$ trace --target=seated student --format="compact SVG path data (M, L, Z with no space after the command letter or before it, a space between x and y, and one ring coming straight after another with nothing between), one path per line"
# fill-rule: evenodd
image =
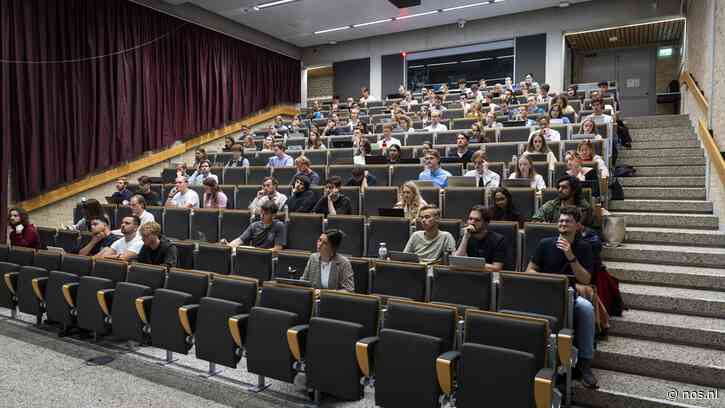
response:
M426 152L424 159L425 170L419 174L418 180L423 181L431 181L440 188L446 188L448 183L448 177L451 177L451 173L445 170L440 167L440 153L436 150L433 149Z
M294 163L292 157L286 154L286 146L282 143L274 143L274 151L275 155L269 158L267 165L267 167L277 168L278 167L292 167Z
M476 186L479 187L492 188L500 186L500 175L488 169L488 164L486 154L484 150L478 150L473 154L472 159L475 165L474 169L468 171L463 175L466 177L476 177Z
M604 102L601 97L593 98L591 103L593 112L592 114L584 118L584 120L588 119L592 119L595 124L599 125L604 124L608 124L613 122L612 116L608 115L604 113Z
M267 135L263 141L262 146L260 152L274 152L274 138L275 137Z
M138 233L141 222L139 217L132 215L123 218L121 225L120 231L123 236L115 241L109 246L100 251L96 256L100 258L117 259L128 262L132 260L136 259L143 245L143 241Z
M561 137L560 133L556 130L550 128L550 121L548 116L544 116L538 119L539 130L535 131L530 134L529 139L531 139L534 135L542 132L547 142L561 141Z
M484 124L482 129L498 129L503 128L503 124L496 121L496 114L492 111L488 111L486 115ZM480 128L478 133L481 133L477 140L478 143L492 143L496 142L496 136L495 132L483 132Z
M504 221L517 222L522 229L524 220L520 213L516 209L510 193L505 187L499 187L494 190L492 195L494 203L493 209L492 220L497 221Z
M142 176L138 178L138 189L135 195L140 195L144 198L147 205L155 206L160 205L160 199L158 194L151 189L151 181L150 177L146 176Z
M289 212L311 213L317 201L317 195L310 188L310 179L305 175L295 175L292 192L286 203Z
M399 187L398 192L398 201L393 207L403 209L405 217L412 223L416 222L419 216L420 209L428 205L428 204L422 197L417 184L409 180Z
M609 178L609 171L606 164L602 158L602 157L596 154L594 146L591 140L585 140L580 143L577 149L577 153L579 154L582 161L587 162L596 162L600 178Z
M68 229L79 231L90 231L90 219L97 217L103 217L107 219L110 226L110 220L99 201L95 199L87 199L83 197L80 204L83 217L78 222L71 226L67 226Z
M458 158L461 163L463 163L464 168L467 166L468 162L472 161L473 151L469 149L469 135L464 132L460 132L457 136L456 143L456 150L448 157Z
M35 225L30 223L28 213L22 209L17 207L15 208L11 208L8 214L7 238L6 242L14 246L38 249L40 248L40 239Z
M339 247L345 236L344 232L336 229L329 229L320 235L317 241L317 252L310 255L303 274L301 280L310 281L315 289L326 289L354 291L354 277L352 267L348 259L337 253Z
M233 137L229 136L226 136L224 139L224 147L222 148L222 152L231 152L232 150L232 146L233 146L235 142Z
M366 156L371 155L372 151L372 147L369 141L365 139L360 139L353 158L353 164L359 166L366 166Z
M538 244L532 258L527 267L527 272L532 274L536 272L567 275L574 278L577 284L586 285L591 284L591 273L593 265L593 254L590 244L577 236L577 224L581 221L582 213L576 207L563 207L557 216L559 236L542 239ZM593 306L588 300L581 296L577 296L574 307L574 315L575 339L579 360L577 367L581 374L581 380L583 385L588 388L597 388L597 380L591 369L591 363L594 352L595 319Z
M146 200L141 194L137 194L131 197L129 205L131 209L132 215L137 217L141 220L139 226L149 222L155 222L155 216L151 213L146 210Z
M255 214L259 214L261 208L264 203L271 200L276 204L278 208L282 208L286 205L287 198L285 195L277 191L278 183L276 178L270 176L263 178L262 187L257 193L256 197L250 204L248 208Z
M249 135L244 136L242 140L241 139L242 148L248 151L255 151L257 150L257 146L255 142L254 138L251 134L247 134Z
M92 235L90 241L84 246L79 248L77 252L79 255L90 256L94 256L101 252L105 248L111 246L119 237L111 233L107 219L103 217L97 217L90 220L91 230Z
M444 131L448 130L446 124L440 123L441 119L441 115L442 115L440 111L432 111L431 114L431 124L424 128L425 131L432 132L437 132Z
M189 189L189 184L186 177L182 176L176 178L175 186L170 193L166 203L166 207L193 208L199 208L199 197L195 190Z
M554 168L558 159L547 145L546 139L543 130L540 131L536 133L530 138L525 150L522 154L524 156L531 154L547 154L547 160L550 170Z
M523 155L518 158L517 170L510 175L509 179L519 179L523 178L531 181L530 187L539 190L546 188L546 185L542 176L537 173L531 160L527 155Z
M319 135L317 130L313 127L310 131L308 139L307 144L306 150L327 150L326 146L322 143L322 139Z
M602 139L602 136L596 133L597 132L596 125L594 121L591 117L586 117L581 123L578 134L585 135L589 135L593 140L597 140Z
M400 162L401 158L401 147L398 145L394 144L390 146L389 146L387 150L387 155L388 163L391 164L397 164Z
M161 234L161 226L155 222L150 222L139 227L139 233L143 242L143 245L137 257L137 262L155 265L160 265L168 267L175 267L177 263L177 248L170 240Z
M596 171L593 171L594 169L590 167L583 167L581 157L578 152L571 150L566 152L565 156L565 160L567 167L566 174L572 176L576 177L579 181L592 180L596 181L597 179Z
M592 209L589 203L584 199L580 182L576 177L565 175L559 179L557 183L558 189L558 198L549 201L543 204L536 212L532 218L533 221L555 223L559 218L560 208L568 206L577 207L582 215L582 224L586 226L591 225L592 219Z
M220 188L216 181L210 178L205 179L203 184L205 189L203 197L204 197L204 208L227 208L228 197L226 195Z
M375 186L377 182L376 178L366 170L364 166L354 166L351 172L351 178L346 181L345 186L356 186L361 188L361 191L365 192L369 186Z
M405 247L404 252L417 254L421 261L427 263L436 262L442 259L445 252L452 253L456 250L455 245L455 240L449 232L439 230L440 214L440 209L434 205L427 205L420 209L419 216L419 220L424 230L414 232L410 237Z
M251 223L242 234L231 242L222 239L219 243L226 244L232 247L237 247L241 245L250 246L258 248L272 249L276 252L281 251L286 244L287 234L285 223L276 219L275 218L279 208L273 201L267 201L261 207L261 220Z
M393 126L386 123L383 127L383 137L378 140L378 144L381 148L386 149L390 146L394 145L402 146L403 144L397 139L393 137Z
M208 160L204 160L199 164L199 169L192 174L188 179L189 185L194 186L202 186L205 179L209 178L213 178L218 184L218 177L210 172L211 166L210 162Z
M324 194L315 205L313 212L326 215L348 215L352 213L352 205L350 199L341 192L342 184L342 179L337 176L332 176L326 180L325 190Z
M120 204L126 205L133 194L128 188L128 181L126 177L121 177L116 180L115 188L118 190L114 192L111 197L118 200Z
M225 165L226 168L233 167L240 167L244 168L249 167L250 163L248 159L244 157L243 152L243 148L240 144L235 144L231 147L232 157Z
M320 185L320 177L318 173L311 169L311 162L306 156L302 155L294 159L294 163L297 169L297 171L293 177L291 185L293 184L297 176L305 175L309 180L311 185Z
M474 205L469 211L466 228L462 229L464 233L460 243L455 253L456 256L464 256L481 258L485 258L486 262L485 269L490 272L498 272L502 270L506 255L506 244L504 236L495 232L487 229L492 217L492 212L482 205Z
M558 104L553 104L549 110L550 123L555 124L569 124L570 122L569 117L563 116L561 108Z

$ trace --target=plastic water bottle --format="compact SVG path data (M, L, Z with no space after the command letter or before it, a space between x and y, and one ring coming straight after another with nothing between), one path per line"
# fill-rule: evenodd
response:
M388 254L388 250L385 242L381 242L379 248L378 255L379 253L379 258L383 260L387 259Z

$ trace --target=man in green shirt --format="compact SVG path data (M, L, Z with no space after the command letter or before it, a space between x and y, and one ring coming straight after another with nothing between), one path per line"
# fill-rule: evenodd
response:
M592 209L589 203L583 197L581 185L579 181L576 177L565 175L559 179L557 183L558 189L558 198L549 201L542 205L534 215L532 221L552 223L557 223L560 215L560 208L564 206L571 206L579 208L582 214L582 224L588 226L592 224Z
M445 252L453 253L455 250L455 240L449 232L439 230L440 214L440 209L434 205L427 205L420 208L419 217L423 230L414 232L409 239L405 247L404 252L417 254L422 262L430 263L438 261L442 258Z

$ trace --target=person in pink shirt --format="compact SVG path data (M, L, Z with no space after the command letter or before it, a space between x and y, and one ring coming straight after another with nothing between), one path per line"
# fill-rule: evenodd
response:
M203 184L205 190L204 195L204 208L226 208L227 206L228 199L224 192L222 192L216 181L212 178L206 178L203 183Z

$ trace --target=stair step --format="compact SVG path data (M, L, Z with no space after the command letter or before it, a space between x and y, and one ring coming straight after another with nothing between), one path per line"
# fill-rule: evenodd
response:
M672 177L664 176L649 177L645 176L637 176L635 177L624 177L620 179L621 185L625 187L701 187L705 187L705 176L676 176Z
M689 127L691 126L689 118L687 115L654 115L652 116L629 117L623 119L626 126L631 129L646 128L644 129L654 128L677 127Z
M663 132L658 129L655 131L647 131L643 130L635 131L630 133L633 144L637 142L664 142L695 141L699 141L698 137L692 131L685 129L672 132Z
M710 317L721 318L725 315L725 292L704 290L656 286L627 283L620 283L620 290L625 306L636 309Z
M705 176L705 165L691 165L689 166L679 166L675 169L670 166L636 166L636 176L672 176L673 174L677 174L677 176Z
M622 317L612 317L610 321L610 328L609 332L611 335L640 338L673 343L725 350L725 320L718 318L680 315L676 314L631 309L624 312Z
M619 159L639 158L646 157L656 157L660 158L665 157L699 157L704 155L703 151L700 147L690 148L666 149L661 149L657 147L653 147L649 149L627 150L629 149L620 150L619 155Z
M717 216L705 214L671 213L654 213L626 211L628 212L612 211L613 215L625 217L626 227L654 227L675 228L694 229L717 230L719 227L719 220Z
M674 167L685 166L705 166L705 159L703 155L696 157L692 156L674 157L630 157L624 158L620 157L616 160L618 164L626 164L637 167L654 166L670 166ZM674 174L681 175L679 172Z
M596 353L594 365L599 368L674 381L681 381L708 387L725 388L725 351L715 350L691 346L678 345L653 341L614 336L609 336L608 340L600 342Z
M679 395L675 398L668 397L668 393L674 389L680 392L687 390L708 392L707 388L702 386L613 371L600 369L595 369L594 373L598 379L600 388L595 390L579 387L575 388L574 401L578 404L594 407L609 408L684 408L703 407L710 408L723 407L722 399L725 394L720 390L711 392L708 399L702 399L687 398Z
M632 141L631 151L651 149L655 148L658 149L669 149L692 148L700 148L700 143L699 139L695 137L682 139L662 140L642 140L638 137ZM626 149L623 149L619 152L626 151Z
M627 227L625 243L646 243L655 244L692 246L693 245L711 247L725 247L725 233L718 230L691 230L667 228L641 227Z
M606 261L606 266L609 273L624 283L633 283L683 287L691 289L714 290L725 291L725 269L699 267L655 264L645 263Z
M623 200L614 200L610 201L608 209L612 211L652 212L663 212L712 214L713 210L713 203L708 201L690 200L664 200L642 199L627 199ZM633 178L621 178L620 181L626 182Z
M631 187L623 186L624 198L634 199L639 198L645 199L649 198L654 199L686 199L695 200L699 199L706 200L706 190L704 186L699 188L695 187Z
M681 265L701 267L723 268L723 273L725 276L725 248L713 248L697 246L669 246L658 244L640 244L626 243L618 247L604 247L602 251L602 259L673 265Z

